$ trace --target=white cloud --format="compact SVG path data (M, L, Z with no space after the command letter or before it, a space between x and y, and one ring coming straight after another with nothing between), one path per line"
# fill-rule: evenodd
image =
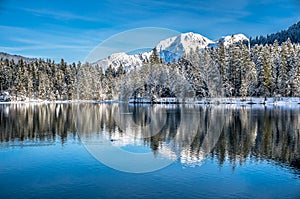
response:
M60 11L56 11L45 9L38 9L24 8L20 8L20 10L21 10L32 13L39 16L46 16L51 17L55 19L64 20L75 20L92 21L100 21L98 20L100 19L91 17L75 14L74 14L70 12Z

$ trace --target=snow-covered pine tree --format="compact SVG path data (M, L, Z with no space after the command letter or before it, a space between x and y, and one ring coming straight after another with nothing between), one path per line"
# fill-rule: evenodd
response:
M106 98L110 100L113 99L114 83L115 72L114 68L110 65L105 72L105 76L104 81L106 82L105 91Z
M26 95L26 91L25 84L26 79L24 75L25 71L25 64L23 60L21 58L18 62L17 67L17 74L15 82L16 88L16 94L17 98L22 99L19 97L24 97Z
M291 94L291 96L300 97L300 59L299 61L300 53L300 46L298 45L294 45L295 47L295 55L294 53L295 59L295 66L292 73L291 72L292 76L290 79L290 84L291 90L290 88Z
M226 49L223 42L219 40L218 44L218 48L216 49L217 53L215 62L218 64L219 72L221 79L221 87L220 85L221 91L221 96L227 96L232 95L228 93L230 86L229 79L229 75L226 73L229 72L228 65L228 57L226 54Z
M294 96L293 89L294 91L293 87L295 87L294 82L295 77L297 69L296 70L297 66L296 50L295 45L292 44L290 38L288 38L287 42L286 40L287 50L287 73L288 79L287 92L287 96Z
M228 73L229 71L228 78L229 82L230 90L232 90L232 96L236 97L241 96L240 91L242 79L241 76L241 70L242 66L241 59L240 60L241 54L242 44L240 41L238 44L234 44L230 46L229 45L228 51L229 49L228 57L229 55L228 62Z
M250 55L249 48L245 45L243 45L242 50L242 56L241 58L242 62L241 75L242 81L240 93L242 97L252 96L253 95L255 91L254 90L257 83L257 79L256 78L257 76L254 62L251 60Z
M281 67L280 52L280 48L277 40L276 39L273 45L270 45L270 55L271 71L271 75L273 80L271 86L270 91L273 96L278 96L279 94L278 89L279 91L280 83L280 78L279 78Z
M216 62L214 61L213 56L215 52L214 49L204 49L206 50L202 51L202 57L203 55L202 61L200 65L200 73L201 77L204 82L205 87L204 88L208 89L205 91L207 97L216 97L220 96L221 91L220 88L222 80L221 76L220 75L218 66Z
M152 51L152 52L149 58L149 62L154 64L159 63L161 63L162 62L158 54L158 52L156 48L155 47Z
M281 46L281 50L280 55L281 61L279 73L279 79L280 85L278 91L281 96L287 96L288 94L288 61L287 63L288 57L288 51L286 42L283 42Z
M267 49L267 47L259 46L258 54L256 62L257 76L257 84L256 95L259 96L268 96L270 95L271 75L271 66L269 58L270 57L269 54L266 49Z

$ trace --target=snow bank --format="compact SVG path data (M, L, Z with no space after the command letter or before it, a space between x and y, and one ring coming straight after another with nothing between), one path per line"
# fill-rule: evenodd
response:
M11 94L10 96L9 92L5 91L0 91L0 102L7 102L11 101Z
M129 103L139 103L144 104L153 103L153 101L151 99L147 98L133 98L129 100Z
M148 98L141 98L131 99L130 98L129 103L139 103L143 104L143 103L164 104L225 104L246 105L256 104L267 105L284 105L288 104L291 105L295 105L300 104L300 97L283 97L277 98L279 97L269 98L261 98L249 97L247 98L205 98L201 99L187 98L184 99L180 98L159 98L152 100Z
M137 98L133 99L133 98L128 101L129 104L175 104L198 105L210 105L208 104L216 105L220 104L229 105L256 105L265 106L270 105L283 106L288 105L292 106L296 105L300 105L300 97L289 97L259 98L252 97L250 98L205 98L201 99L187 98L157 98L153 100L149 98ZM10 96L6 91L4 95L3 92L0 92L0 103L36 103L38 104L49 103L104 103L108 104L115 103L127 103L127 102L115 100L96 101L92 100L62 100L52 101L36 99L31 99L27 98L26 100L22 101L12 101Z
M244 105L255 104L276 105L295 104L300 104L300 97L283 97L277 98L279 97L261 98L249 97L247 98L208 98L200 100L195 101L195 103L200 104L231 104Z

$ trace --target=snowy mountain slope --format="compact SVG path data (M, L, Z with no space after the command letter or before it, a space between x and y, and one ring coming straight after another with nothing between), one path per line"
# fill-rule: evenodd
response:
M12 55L7 53L1 52L0 53L0 59L4 60L6 59L10 60L14 60L15 64L16 63L20 60L22 59L25 62L31 62L37 60L34 58L29 58L18 55Z
M236 34L234 35L228 36L224 36L220 39L221 43L222 41L226 47L236 43L241 42L239 41L248 43L251 41L243 34Z
M198 49L202 49L207 47L210 45L216 43L211 40L199 34L188 32L189 33L184 33L179 35L175 37L169 38L158 43L157 47L156 45L156 50L157 48L159 54L163 61L168 62L172 62L173 60L177 60L176 61L186 53L188 53L192 50L195 51L198 47Z
M142 63L143 57L140 56L142 55L129 55L123 52L121 53L115 53L106 58L100 60L93 64L100 66L98 67L102 67L104 71L111 65L113 68L117 68L121 65L123 66L124 70L130 70L131 68L135 66L137 67L142 66Z
M169 38L165 40L160 41L156 47L158 51L167 50L167 51L178 52L178 53L183 52L189 52L191 49L196 50L197 46L200 49L202 49L208 46L208 44L214 43L213 41L199 34L188 32L189 33L184 33L179 35L175 37Z
M201 50L207 47L217 47L219 41L223 42L225 46L231 45L240 41L245 42L249 42L249 40L246 36L242 34L238 34L229 36L224 36L220 39L216 41L213 41L201 35L196 33L188 32L160 41L155 47L157 50L159 55L164 62L171 62L176 61L180 58L185 54L190 52L191 50L195 51L197 49ZM139 67L142 66L143 61L148 61L152 51L150 52L145 52L145 53L129 55L123 52L119 53L115 53L108 57L100 60L94 63L93 65L97 65L105 70L107 69L109 65L115 68L119 67L121 64L125 70L130 70L135 67Z

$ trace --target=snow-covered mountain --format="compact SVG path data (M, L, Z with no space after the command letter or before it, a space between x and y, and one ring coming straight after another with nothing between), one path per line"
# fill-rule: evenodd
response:
M236 34L234 35L228 36L224 36L219 40L226 46L227 46L237 43L241 41L241 42L245 42L249 43L251 41L243 34Z
M31 58L25 57L18 55L12 55L7 53L1 52L0 53L0 59L4 60L6 59L10 60L14 60L15 64L16 63L20 60L22 59L25 62L31 62L36 60L36 58Z
M127 71L128 70L132 69L134 67L138 67L142 66L142 64L143 60L147 59L146 54L130 55L127 54L123 52L119 53L115 53L106 58L100 60L93 64L103 68L104 72L110 65L114 68L116 68L122 65L123 69ZM151 54L149 53L148 53L149 55Z
M198 48L199 49L203 49L214 43L213 41L199 34L188 32L189 33L184 33L174 37L169 38L165 40L160 41L156 47L157 50L159 55L162 59L163 61L167 62L171 62L176 59L176 61L186 53L189 53L191 49L192 50L194 51Z
M185 54L190 52L191 50L195 51L196 49L200 50L209 47L217 47L219 41L223 42L225 46L231 45L240 41L244 42L249 42L249 40L246 36L242 34L238 34L229 36L225 36L215 41L213 41L201 35L196 33L189 32L185 33L160 41L155 47L160 57L164 62L171 62L176 61L180 58ZM110 64L112 67L116 68L122 65L125 70L130 70L135 67L139 67L142 66L143 61L148 61L152 51L151 52L147 52L139 54L129 55L123 52L119 53L115 53L106 58L100 60L94 63L94 65L97 65L105 70L106 70Z

